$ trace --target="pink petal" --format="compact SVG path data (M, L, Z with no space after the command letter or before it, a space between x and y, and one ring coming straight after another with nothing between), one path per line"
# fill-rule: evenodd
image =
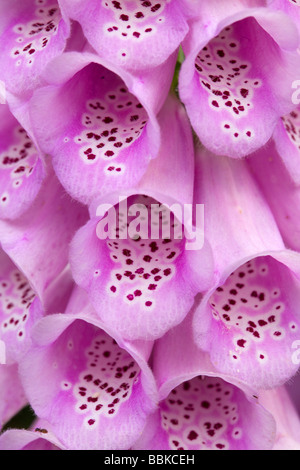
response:
M7 105L2 105L0 109L0 115L2 126L0 134L0 218L12 219L18 217L27 210L37 195L45 175L45 168L39 152L26 131L14 117L11 113Z
M251 169L256 180L260 186L272 211L285 243L287 247L300 252L300 213L299 209L300 199L300 189L296 185L292 176L285 166L287 161L283 162L277 152L278 144L274 145L274 141L270 141L267 146L261 149L249 158L248 164ZM288 144L285 148L285 155L289 157L293 155L289 150Z
M279 121L275 129L273 136L277 150L283 161L291 177L296 184L300 185L300 172L299 168L300 156L300 122L299 107L298 107L287 115L283 116Z
M0 278L0 339L5 343L5 353L6 359L5 363L10 364L18 361L24 354L30 346L31 342L30 336L31 328L37 320L43 316L43 311L40 301L36 296L27 279L16 267L5 253L1 249L0 256L1 263Z
M20 96L29 96L33 89L39 85L41 74L45 67L51 60L62 52L65 46L70 30L69 22L67 18L63 18L57 1L53 0L25 0L21 2L17 0L3 0L0 11L1 17L1 34L0 38L2 65L0 75L0 79L4 81L8 91Z
M215 256L217 270L215 285L208 290L195 313L193 322L196 342L198 346L210 352L212 363L222 372L234 375L257 388L268 388L280 385L294 375L298 366L292 362L292 345L296 338L300 323L298 308L300 292L299 253L286 250L283 243L269 207L256 186L244 161L238 161L210 155L202 151L197 173L195 199L205 204L206 214L206 232Z
M0 450L63 450L65 449L63 445L56 437L53 433L48 423L39 419L34 425L33 430L13 429L9 429L0 436Z
M281 0L268 0L268 4L270 9L274 9L276 11L282 11L289 15L297 27L299 32L300 32L300 5L299 0L287 0L289 1Z
M192 331L189 317L180 326L172 330L156 342L153 355L153 362L154 372L159 384L160 399L159 410L151 416L142 436L133 447L137 449L190 450L225 450L270 449L273 444L275 432L275 423L273 417L253 398L253 391L242 383L230 376L219 375L205 354L198 349L193 342Z
M112 1L102 2L95 0L89 0L83 5L81 1L61 0L62 5L70 17L80 23L89 42L101 57L124 68L134 70L152 68L166 61L169 56L177 49L188 31L187 17L184 2L180 0L169 2L165 0L159 3L132 1L123 0L119 2Z
M44 151L52 155L55 171L66 190L75 198L89 205L95 196L132 187L138 182L144 173L151 159L157 155L160 142L159 130L155 114L159 111L168 91L168 78L163 86L158 90L158 81L162 71L135 78L126 72L122 72L101 60L95 54L70 52L63 55L52 64L47 77L49 85L36 91L31 103L31 116L36 137L39 144Z
M3 249L22 272L29 282L35 292L43 303L45 300L45 291L65 267L68 262L68 245L75 232L87 219L86 209L69 198L49 168L49 174L41 190L29 210L15 221L0 221L0 241Z
M137 187L132 189L117 202L115 193L97 202L100 207L110 207L106 215L96 211L96 204L91 205L92 219L78 231L71 244L70 261L75 282L86 290L100 318L108 325L116 329L123 337L133 339L153 339L163 335L171 327L181 322L193 304L194 296L208 287L213 275L212 257L209 246L196 230L196 248L191 240L185 226L186 221L183 212L184 205L192 202L193 175L194 165L192 139L184 112L175 100L170 100L159 115L162 133L162 144L158 157L152 161L146 173ZM108 218L114 218L115 213L116 221L128 215L129 234L126 223L119 223L108 233L101 231ZM165 235L159 221L155 223L155 212L164 211L165 223L170 223L170 232ZM138 204L142 205L145 222L134 231L135 218ZM176 216L176 207L181 213L181 219ZM157 233L152 231L156 224L159 229ZM120 314L120 301L122 306L122 314Z
M280 117L293 109L291 98L292 83L298 79L299 57L297 51L299 36L295 25L287 15L279 11L275 12L265 8L245 8L239 2L228 5L228 12L222 17L222 6L215 16L201 17L201 8L199 19L195 22L183 46L186 57L180 73L179 88L181 98L186 107L195 131L203 144L213 152L237 158L247 155L266 143L271 136ZM206 28L203 28L204 17L206 21ZM267 55L262 51L268 51Z
M27 404L27 399L19 378L18 372L18 368L16 364L8 366L9 365L0 365L0 429L7 422L19 411Z
M138 437L144 427L147 416L154 410L157 398L152 373L147 365L148 353L145 357L145 345L125 343L117 336L113 337L105 330L103 324L90 312L77 314L51 315L43 319L37 326L34 332L35 347L29 352L20 365L21 376L32 407L40 417L49 421L54 432L65 446L72 449L128 449Z
M300 421L299 416L285 388L281 386L281 388L261 393L260 400L264 407L272 414L276 421L276 426L277 430L276 435L276 439L273 450L300 450Z

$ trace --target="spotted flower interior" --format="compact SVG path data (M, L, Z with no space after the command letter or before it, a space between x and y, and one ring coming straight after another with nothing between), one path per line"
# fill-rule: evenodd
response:
M237 24L227 27L206 46L200 51L195 63L195 67L199 75L200 86L208 93L209 99L209 104L213 110L215 108L222 113L228 116L228 121L223 124L222 132L228 132L232 139L251 139L254 132L250 126L243 129L241 134L235 122L248 115L254 104L256 89L261 88L262 84L260 77L256 76L254 71L251 71L252 66L251 62L244 57L241 51L241 42L236 39L236 35Z
M254 426L255 405L248 400L243 392L237 387L217 377L198 376L181 384L172 390L166 399L160 403L160 412L161 426L168 443L168 448L174 451L187 450L223 450L254 449L259 441L263 445L263 429L256 428L257 435L253 436Z
M140 367L134 358L103 330L93 324L80 319L73 318L73 323L63 329L52 342L35 351L33 361L37 370L30 372L26 365L23 372L27 371L26 388L32 398L36 411L45 419L51 422L54 427L53 431L66 446L74 445L78 448L110 448L111 444L118 446L128 446L144 426L144 422L150 402L145 391ZM45 387L36 394L32 387L31 382L37 371L42 374ZM47 368L43 367L46 360ZM138 409L138 413L131 412ZM63 414L64 420L60 420Z
M299 314L297 308L299 300L299 284L286 267L269 256L252 259L231 274L223 285L217 288L209 300L209 307L213 320L213 329L222 343L225 353L221 359L220 353L213 352L213 358L229 372L239 370L239 376L245 378L251 376L254 381L264 380L264 384L272 384L276 375L276 380L286 380L287 375L298 368L292 363L290 356L291 347L297 336L299 329Z
M84 163L91 164L101 158L105 161L110 162L117 158L122 150L128 147L138 139L147 123L147 114L143 107L134 96L130 94L126 86L120 81L118 86L114 89L110 90L102 99L94 99L86 103L86 112L82 116L82 124L85 129L80 136L75 136L75 141L80 147L80 156ZM115 172L120 173L124 170L125 166L115 166L113 164L105 167L104 171L108 175Z
M18 67L22 65L31 66L34 62L35 54L47 47L47 45L57 33L59 23L61 19L60 11L57 3L52 3L42 0L37 0L33 19L23 24L16 24L11 31L17 36L15 40L17 44L11 51L11 57L16 60L15 66Z
M185 233L182 221L176 218L169 207L150 197L141 195L134 195L110 209L103 218L93 220L79 231L72 242L71 253L71 267L76 282L88 292L101 319L130 339L145 338L151 339L162 335L170 326L178 323L187 313L192 304L198 288L193 270L187 257L185 247ZM75 256L81 246L88 250L90 262L84 264ZM122 317L118 314L121 307ZM176 285L176 296L174 289Z
M287 115L281 118L288 136L291 141L299 151L300 149L300 120L299 111L295 110L293 111Z
M19 360L22 355L26 352L30 343L30 333L32 326L43 314L39 301L36 295L25 276L13 264L5 253L1 250L0 256L1 261L0 278L0 339L5 342L5 358L7 363L13 363Z
M107 286L108 293L116 297L120 296L126 304L134 304L139 303L145 310L156 307L155 294L163 285L168 283L176 274L176 260L184 250L184 237L183 228L168 209L153 199L146 196L134 196L127 199L129 220L124 220L127 215L118 205L116 213L119 222L116 226L115 237L109 238L106 243L110 253L110 257L115 266L111 274L111 282ZM136 210L141 211L141 228L138 223L136 233L130 233L131 223L134 219ZM180 227L180 238L175 238L177 227ZM158 237L153 239L151 230L156 230ZM164 228L166 237L164 238Z
M71 388L74 399L76 412L81 414L84 418L84 425L88 428L97 426L101 415L107 418L111 417L118 412L123 403L130 399L134 383L138 380L139 368L133 359L123 350L118 347L115 341L103 332L99 332L99 334L92 339L89 347L85 349L82 358L82 371L76 380L62 380L60 384L62 390L67 392ZM72 339L69 339L67 346L68 350L72 350L74 346Z
M97 1L91 0L83 9L83 5L77 5L75 9L70 0L63 0L62 4L67 10L71 17L80 23L86 36L91 44L100 55L115 63L132 70L145 69L150 66L155 67L164 62L177 49L188 30L187 21L187 9L182 1L166 0L159 1L129 0L116 1L106 0ZM91 25L89 18L91 11L95 16L95 22ZM162 48L161 42L168 31L168 40Z
M300 122L299 105L287 115L281 117L274 133L274 139L276 146L278 152L283 161L291 179L295 183L299 186L300 180L300 172L298 168L300 156ZM294 98L298 101L298 91L296 90L297 95Z
M92 63L81 69L69 81L62 81L59 86L48 87L35 95L34 106L37 111L36 118L36 128L39 140L44 150L51 148L54 167L59 178L64 187L77 199L85 203L90 203L96 195L100 196L116 189L127 187L135 183L145 171L150 157L155 151L157 144L152 142L148 134L149 122L149 117L147 112L136 96L131 93L120 76L98 64ZM49 110L49 119L44 127L38 113L44 113L45 105ZM58 116L63 124L57 129L56 122Z
M285 113L284 109L293 109L290 100L290 96L282 96L281 103L276 112L270 112L275 99L282 91L280 84L285 77L280 77L280 68L275 66L280 63L284 66L290 59L282 54L281 47L267 29L268 21L266 21L266 31L260 24L261 18L257 20L253 17L248 17L235 22L225 27L199 51L194 62L194 77L192 82L188 83L182 73L181 84L181 98L186 105L194 127L201 141L212 151L218 154L225 154L235 158L247 155L267 142L273 133L277 120ZM267 56L262 52L262 48L269 51ZM270 80L269 70L273 70L272 75L272 80Z
M110 33L110 36L116 36L123 40L135 38L138 40L142 40L151 35L155 34L157 29L157 24L165 22L164 11L167 3L171 3L165 0L161 3L157 3L149 1L135 1L134 6L130 8L130 2L107 1L105 0L101 4L107 9L114 13L114 20L110 23L105 24L103 30L104 28L105 33ZM125 52L123 56L127 56Z
M44 177L44 166L39 153L26 131L13 116L6 105L2 105L0 113L1 118L5 123L5 125L0 133L1 138L0 151L0 218L15 218L26 209L33 201L39 190Z
M62 17L58 2L54 0L26 0L23 2L12 1L5 12L5 27L0 39L2 54L2 58L5 62L5 66L1 70L1 78L8 82L8 88L18 94L32 90L39 78L39 74L50 60L63 51L69 31L69 27Z

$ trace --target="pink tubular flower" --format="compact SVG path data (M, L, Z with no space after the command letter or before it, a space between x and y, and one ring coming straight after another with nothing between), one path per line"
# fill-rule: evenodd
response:
M263 7L264 2L225 2L214 0L210 2L200 2L195 20L183 45L186 57L180 73L179 88L181 98L186 106L192 124L202 143L214 153L239 158L251 153L269 140L280 117L292 111L294 106L291 99L293 82L298 79L300 58L297 49L299 42L299 36L296 26L288 15L283 12Z
M218 370L233 375L257 388L269 388L280 385L296 373L298 366L294 362L292 345L297 338L300 322L298 307L300 297L299 270L300 262L298 253L286 249L270 209L251 176L245 162L214 156L203 149L198 151L198 163L195 192L195 200L205 204L206 212L206 233L213 250L216 266L216 276L214 285L207 291L195 314L193 323L196 343L210 353L211 360Z
M158 410L150 417L142 435L135 445L135 449L168 450L239 450L266 450L271 449L274 442L276 429L274 420L270 413L261 406L254 391L232 376L219 374L209 360L209 356L198 349L193 342L190 318L188 316L185 321L156 342L153 353L153 362L154 372L159 388L160 401Z
M4 104L0 106L0 117L2 124L0 136L0 219L11 219L16 218L27 210L37 195L40 189L46 174L45 166L39 151L34 144L24 127L15 119L8 106Z
M61 3L70 18L80 23L87 39L101 57L127 70L137 71L143 69L152 69L166 61L178 48L188 31L188 11L185 0L163 0L159 2L135 0L109 1L88 0L84 4L79 0L62 0Z
M188 227L190 222L183 211L185 205L192 207L192 196L194 165L194 157L191 134L187 119L183 109L174 98L170 97L166 103L158 118L161 127L162 143L158 157L152 161L146 173L138 185L125 194L122 200L118 202L116 194L98 201L99 207L105 208L102 214L97 215L97 203L91 206L92 215L96 213L87 224L78 231L71 244L70 263L75 282L86 290L95 309L104 323L115 329L124 337L130 339L153 339L163 335L168 329L182 321L192 305L196 294L209 286L213 273L213 266L210 248L205 241L197 237L203 226L196 228L194 235L199 244L194 248ZM107 233L105 227L111 218L116 221ZM164 221L171 228L167 234L163 231ZM172 134L168 133L171 126Z
M75 290L66 314L49 315L37 324L33 332L34 347L29 351L20 364L20 375L31 405L39 417L49 421L55 434L68 449L128 449L138 437L143 429L147 417L155 408L157 400L155 383L147 362L153 344L149 342L125 342L104 325L97 317L81 292Z
M45 75L48 85L37 90L31 101L31 115L34 133L41 148L52 156L54 168L58 177L65 188L74 198L89 205L95 197L134 186L143 175L151 159L157 156L160 143L160 135L156 117L168 93L173 73L174 57L158 69L148 70L136 78L127 72L121 71L92 53L68 52L52 62ZM164 79L161 84L160 77Z
M33 89L40 84L40 76L45 67L51 60L62 52L66 44L67 39L70 33L70 27L69 20L62 13L57 0L24 0L20 2L16 0L2 0L0 8L0 34L1 62L0 79L5 83L7 91L23 98L30 95Z

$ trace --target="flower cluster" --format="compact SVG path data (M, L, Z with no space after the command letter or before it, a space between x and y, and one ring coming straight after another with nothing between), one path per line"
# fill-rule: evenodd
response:
M300 418L285 385L295 382L300 362L300 2L296 0L86 0L0 0L0 427L0 449L61 450L245 450L300 449ZM26 404L34 411L35 422L24 430L4 427Z

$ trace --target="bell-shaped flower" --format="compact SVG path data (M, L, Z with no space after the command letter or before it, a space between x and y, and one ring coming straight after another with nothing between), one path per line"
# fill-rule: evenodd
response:
M4 104L0 106L0 118L1 122L0 137L0 219L13 219L19 216L27 210L39 192L42 183L46 175L46 171L42 156L30 137L28 132L13 115L7 105Z
M7 91L23 99L30 96L33 89L40 84L40 77L47 64L55 57L61 54L65 47L67 39L70 33L70 21L61 11L59 1L53 0L25 0L21 2L17 0L2 0L0 7L0 45L1 55L0 80L4 82Z
M135 78L129 73L121 70L101 59L95 53L85 52L69 52L52 61L45 73L46 86L40 88L34 93L30 107L34 133L40 146L44 152L52 156L54 168L60 181L72 197L88 205L96 196L134 186L144 174L151 159L157 156L160 143L160 134L156 116L164 102L169 90L173 74L173 65L170 70L164 65L158 70L148 71Z
M290 248L300 252L300 189L293 179L279 155L272 139L266 146L260 149L248 158L248 164L266 199L271 209L285 243ZM291 156L288 146L286 146L284 155Z
M0 435L0 450L65 450L65 448L52 432L51 427L48 422L41 420L37 420L34 424L33 428L29 430L21 429L9 429Z
M209 2L197 2L197 15L183 44L183 48L186 58L182 65L179 80L179 92L191 120L191 124L203 144L214 153L237 158L247 155L266 143L271 136L280 117L292 111L295 106L292 101L292 85L299 75L300 57L297 51L300 42L298 30L292 19L285 12L265 7L265 1L251 1L223 2L219 0L213 0Z
M300 253L286 249L270 208L252 177L246 162L213 155L205 149L199 149L196 174L195 201L205 204L205 224L206 234L214 253L216 269L215 284L207 291L195 313L193 321L195 340L199 347L210 352L211 359L216 368L222 372L234 375L257 388L269 388L281 385L297 371L298 366L293 359L293 345L299 333L300 321L299 313L300 289Z
M18 412L27 404L27 399L20 380L18 373L18 369L17 364L9 365L4 363L7 361L0 361L0 429Z
M95 309L104 323L115 329L126 339L153 339L163 335L167 330L182 321L194 302L194 296L208 287L213 275L213 263L210 249L204 239L202 213L199 209L195 227L192 224L192 206L194 171L194 152L190 126L183 108L174 97L170 97L158 117L162 133L162 144L157 158L152 161L146 173L139 184L126 193L113 193L108 197L93 203L90 209L91 220L77 232L71 244L70 259L71 269L76 283L86 290Z
M190 317L181 324L156 341L153 352L153 368L159 389L159 409L149 417L148 422L141 437L134 445L134 449L167 450L177 451L186 450L267 450L273 446L276 431L275 422L271 414L260 405L256 393L232 376L218 373L210 361L208 355L204 353L194 345Z
M166 61L179 47L188 31L188 24L189 10L186 4L186 0L164 0L160 2L135 0L109 1L88 0L84 3L79 0L61 0L61 4L70 18L79 22L87 39L101 57L128 70L137 71L143 69L152 69Z
M147 362L152 348L152 342L133 342L123 341L120 336L104 326L87 301L84 293L77 288L65 314L52 314L42 319L33 330L33 346L20 363L20 376L31 405L37 416L48 421L51 425L53 432L66 448L74 450L79 449L91 450L102 449L129 449L139 436L144 428L147 416L155 410L157 402L157 393L155 381Z

